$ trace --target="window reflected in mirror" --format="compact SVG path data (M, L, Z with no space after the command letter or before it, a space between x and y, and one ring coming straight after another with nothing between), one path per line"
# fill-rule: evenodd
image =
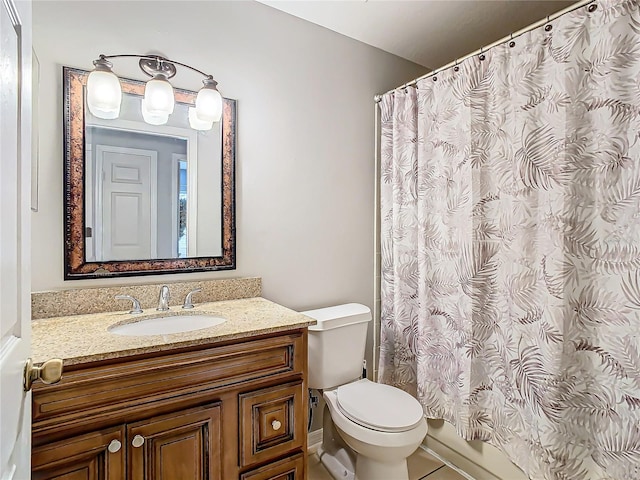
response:
M188 256L187 242L187 201L188 197L187 182L187 160L179 160L177 165L178 193L178 207L177 242L178 245L177 258L184 258Z

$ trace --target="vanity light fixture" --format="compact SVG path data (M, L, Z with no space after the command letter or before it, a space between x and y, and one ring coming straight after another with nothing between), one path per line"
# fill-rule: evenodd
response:
M119 79L112 71L113 66L109 59L125 57L132 57L139 58L139 66L142 71L151 78L145 85L145 91L141 109L143 118L148 123L154 125L162 125L167 123L169 116L174 112L175 102L173 87L169 81L176 73L176 65L189 69L204 76L203 86L198 92L195 103L195 107L189 107L189 123L192 128L198 130L210 130L215 122L220 121L222 114L222 98L217 88L217 83L212 76L188 65L156 55L137 55L133 54L107 55L102 54L93 63L95 67L87 79L87 103L90 111L94 116L104 119L114 119L118 117L122 100L122 91Z

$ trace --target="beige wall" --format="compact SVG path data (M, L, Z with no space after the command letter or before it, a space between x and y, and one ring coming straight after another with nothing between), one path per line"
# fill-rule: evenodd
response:
M296 310L354 301L373 307L373 274L374 96L424 72L422 67L255 2L207 2L157 1L153 2L39 1L34 2L34 47L40 62L40 137L39 212L33 214L33 291L91 286L246 276L263 277L263 296ZM237 271L228 272L63 282L62 179L62 64L89 70L99 53L160 53L214 74L224 95L238 100L236 203L237 215ZM114 65L120 75L141 77L134 60L120 60ZM198 89L199 79L180 72L173 82L178 87Z

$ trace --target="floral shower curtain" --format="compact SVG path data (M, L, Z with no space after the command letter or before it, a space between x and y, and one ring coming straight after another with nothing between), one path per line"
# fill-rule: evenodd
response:
M640 472L640 1L599 1L551 21L551 28L540 28L464 62L410 88L385 95L380 103L382 128L381 203L382 302L380 379L417 395L429 417L447 419L465 439L482 439L500 448L533 479L588 479L639 480Z

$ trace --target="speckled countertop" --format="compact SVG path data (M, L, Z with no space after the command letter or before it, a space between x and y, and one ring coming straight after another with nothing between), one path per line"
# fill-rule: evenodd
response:
M60 358L68 365L122 357L137 354L168 350L187 346L212 344L231 339L236 339L306 327L315 324L315 320L260 297L206 303L197 305L194 309L184 310L179 306L172 306L168 312L158 312L153 309L146 310L141 314L134 315L126 312L113 312L57 317L32 321L32 356L34 363L39 364L51 358ZM222 317L227 320L223 323L213 327L187 332L163 335L135 336L118 335L109 332L108 328L114 325L134 322L150 318L172 315L196 315L198 314Z

